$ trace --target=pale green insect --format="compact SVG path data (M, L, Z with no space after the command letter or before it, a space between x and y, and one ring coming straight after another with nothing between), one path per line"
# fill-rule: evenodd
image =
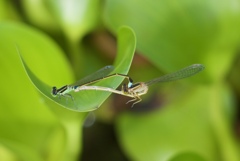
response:
M75 91L78 88L82 86L85 86L90 84L95 83L102 80L117 76L123 77L128 79L129 80L129 84L131 84L132 80L128 75L116 73L109 75L108 74L114 70L114 67L110 65L104 67L90 75L72 84L68 85L66 85L58 89L58 88L54 86L51 93L54 97L58 97L57 96L60 98L61 96L66 97L70 97L73 101L73 98L71 94L70 93L71 91Z

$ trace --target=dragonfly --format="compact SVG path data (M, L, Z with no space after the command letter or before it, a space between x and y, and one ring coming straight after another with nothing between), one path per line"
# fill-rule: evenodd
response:
M129 76L124 74L116 73L109 75L109 73L110 73L114 70L114 66L109 65L102 68L88 76L84 77L84 78L79 80L74 83L69 85L65 85L59 88L55 87L56 86L52 87L52 89L51 93L53 97L57 97L58 96L59 98L63 97L67 97L72 99L73 100L74 100L73 96L69 93L71 92L82 86L84 86L95 83L102 80L117 76L126 78L128 81L129 87L130 87L133 81Z
M178 80L185 78L190 77L200 72L205 69L204 65L200 64L193 64L189 66L172 73L168 74L162 76L151 80L146 82L138 82L133 84L133 80L129 77L129 81L128 85L124 84L122 85L122 89L120 90L113 89L108 87L94 86L88 86L82 85L84 86L79 86L73 90L76 92L83 90L94 90L105 91L113 93L122 95L133 98L134 99L129 100L126 104L132 102L133 102L132 107L136 104L142 101L141 97L140 96L144 95L148 92L149 86L150 86L157 83L164 82L168 82Z

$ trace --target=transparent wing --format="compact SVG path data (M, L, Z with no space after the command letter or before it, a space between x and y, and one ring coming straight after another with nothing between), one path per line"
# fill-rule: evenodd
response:
M114 70L114 66L109 65L107 66L106 66L91 74L87 76L82 79L81 79L74 83L69 86L79 86L91 83L92 82L94 82L106 76Z
M177 71L176 72L165 75L158 78L156 78L145 83L145 84L149 86L150 85L155 84L153 83L163 82L167 82L181 79L192 76L203 70L205 67L201 64L193 64L193 65L186 67Z

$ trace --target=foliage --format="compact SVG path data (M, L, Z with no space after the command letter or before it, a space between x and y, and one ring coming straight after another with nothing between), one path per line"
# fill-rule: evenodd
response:
M118 142L127 160L176 161L186 160L205 161L217 160L232 161L239 161L239 142L236 137L237 113L240 92L239 57L237 52L240 38L240 2L236 0L229 1L197 0L193 1L183 0L142 1L110 0L103 1L97 0L33 0L13 1L1 0L0 5L0 61L2 78L0 82L1 86L0 117L0 160L52 161L57 160L85 160L86 150L83 142L87 143L86 138L82 141L84 123L89 111L93 111L98 121L114 126ZM172 83L159 84L149 88L149 92L141 98L144 100L132 108L126 104L126 99L116 95L108 98L109 92L91 91L71 92L77 102L52 97L51 92L52 86L60 87L71 83L90 74L106 65L113 64L117 73L128 74L133 78L134 82L146 81L165 73L169 73L189 65L198 63L205 64L205 70L196 76ZM96 160L121 160L113 149L105 149L111 143L109 137L107 142L100 145L105 151L101 158L91 144L90 156ZM99 86L110 87L116 89L124 79L116 77L96 83ZM115 41L106 31L110 32L117 42L117 50L115 46ZM90 135L100 135L100 130ZM136 53L133 59L136 44Z

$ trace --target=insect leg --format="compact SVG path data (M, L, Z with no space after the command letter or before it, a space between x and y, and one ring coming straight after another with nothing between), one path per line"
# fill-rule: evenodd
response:
M131 108L136 104L142 101L142 100L137 94L136 96L136 101L132 104Z

